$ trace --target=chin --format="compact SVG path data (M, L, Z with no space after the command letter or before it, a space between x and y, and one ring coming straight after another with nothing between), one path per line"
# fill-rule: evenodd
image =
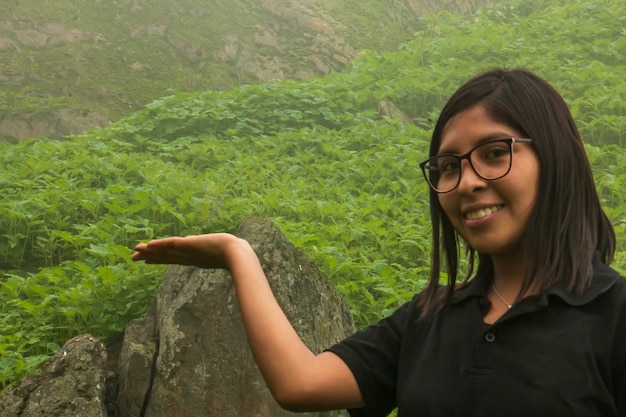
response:
M499 248L492 245L479 245L481 244L475 245L467 244L467 242L466 241L466 246L468 250L470 249L474 250L474 252L480 255L486 256L490 256L497 255L502 252L505 252L500 250L499 249Z

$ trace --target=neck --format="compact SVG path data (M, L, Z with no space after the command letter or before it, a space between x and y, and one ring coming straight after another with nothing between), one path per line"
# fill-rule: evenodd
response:
M518 257L515 259L492 256L492 260L494 269L493 284L498 293L510 303L517 298L520 293L523 284L525 263Z

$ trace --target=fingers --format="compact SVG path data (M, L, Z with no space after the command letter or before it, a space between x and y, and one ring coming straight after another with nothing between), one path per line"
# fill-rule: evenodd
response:
M146 263L157 264L182 263L181 254L184 259L184 251L176 251L176 241L183 238L175 237L153 240L147 243L140 243L135 246L135 251L131 256L132 261L145 261Z
M147 243L140 243L135 247L135 251L130 258L134 261L143 261L150 264L169 264L192 265L204 268L225 268L225 263L224 259L225 253L225 249L232 240L233 242L234 236L226 234L206 234L204 235L194 235L183 237L172 237L154 240Z

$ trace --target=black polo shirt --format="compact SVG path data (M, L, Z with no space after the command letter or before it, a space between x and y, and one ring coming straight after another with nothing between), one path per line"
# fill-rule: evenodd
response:
M573 416L626 417L626 280L595 257L593 283L582 296L571 295L561 284L540 295L526 298L514 306L492 325L485 324L482 319L491 305L486 296L491 277L477 277L471 284L455 293L449 306L440 312L420 320L417 297L377 324L361 331L329 349L343 359L355 376L366 405L364 409L350 410L351 416L386 416L397 405L399 417L417 416L510 417Z

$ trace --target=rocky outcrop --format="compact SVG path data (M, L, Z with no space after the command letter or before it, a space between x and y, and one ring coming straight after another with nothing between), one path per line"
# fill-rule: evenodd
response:
M40 373L24 378L18 388L4 391L0 396L0 417L33 417L37 416L58 417L109 417L105 407L107 367L107 355L105 346L96 339L89 335L83 335L69 340L57 354L44 365Z
M3 392L0 397L0 417L60 416L87 417L119 417L266 416L277 417L295 415L280 408L272 398L254 362L248 346L231 280L227 272L172 265L165 275L147 315L130 323L126 330L115 374L107 371L106 352L103 345L88 335L69 341L38 375L25 378L18 387ZM242 223L237 235L249 241L257 254L279 303L305 343L316 353L354 332L351 316L328 279L267 220L253 218ZM337 412L303 414L310 416L338 416Z
M413 120L405 113L394 104L391 100L387 99L382 99L378 104L378 116L381 118L385 117L391 119L398 119L402 122L406 124L413 124Z
M89 111L65 108L48 111L41 111L18 114L14 114L0 111L0 140L15 142L15 141L26 138L46 137L56 139L71 135L79 134L95 128L107 126L111 121L104 115Z

